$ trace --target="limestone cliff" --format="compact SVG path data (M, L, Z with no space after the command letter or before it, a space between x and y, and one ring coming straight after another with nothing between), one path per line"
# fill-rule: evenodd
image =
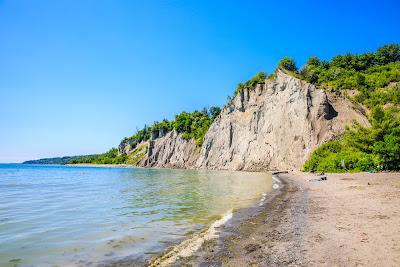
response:
M266 80L264 84L258 84L255 89L246 89L241 91L227 104L208 130L201 148L197 148L193 140L183 140L182 135L173 131L148 142L146 154L136 164L140 166L151 167L227 169L228 170L262 170L285 169L299 169L317 146L342 134L346 125L350 124L353 119L364 125L368 125L368 121L359 109L349 101L341 97L330 94L323 90L318 89L313 85L279 71L273 80ZM127 144L119 149L125 153L132 153Z

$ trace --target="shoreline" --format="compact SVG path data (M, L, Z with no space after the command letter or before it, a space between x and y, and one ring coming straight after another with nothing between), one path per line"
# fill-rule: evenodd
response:
M97 164L83 163L80 163L76 164L66 164L63 166L76 167L93 167L110 168L144 168L142 167L138 167L127 164Z
M280 179L277 174L273 174L271 178L274 180L273 184L273 188L270 192L266 194L258 201L249 207L229 212L223 215L222 218L212 223L209 228L188 239L186 239L180 243L167 249L161 255L151 259L148 263L149 266L181 266L189 263L192 259L199 257L199 253L204 253L205 249L210 249L210 246L221 245L221 236L233 236L235 229L251 218L259 215L276 197L281 195L284 191L286 189L285 182ZM191 263L192 265L204 264L204 262L197 262ZM199 244L199 239L201 239ZM212 249L216 250L217 248Z
M296 172L278 174L280 178L285 184L285 190L266 203L260 213L248 217L241 223L234 225L228 225L222 230L219 238L206 243L190 257L180 259L176 265L211 266L400 266L400 232L398 227L400 223L400 173L359 173L327 174L328 180L316 182L311 180L317 178L315 174Z
M274 181L278 177L280 186L266 195L262 200L251 207L237 210L214 222L207 228L175 243L156 255L145 255L138 259L130 257L110 262L100 262L97 266L121 267L126 266L328 266L400 266L400 172L374 173L328 173L326 181L318 180L317 174L298 172L270 172ZM118 168L136 168L129 165L72 164L71 166ZM200 242L195 240L201 238Z
M246 222L251 218L259 215L276 197L281 195L286 189L286 182L279 178L278 173L267 172L272 175L273 184L270 192L263 194L261 198L249 207L232 210L225 212L218 220L211 222L211 224L202 230L194 233L191 235L167 247L158 255L145 259L138 259L128 258L115 261L103 262L96 266L107 267L138 266L178 266L185 265L194 258L198 257L198 253L203 253L204 247L208 247L216 242L219 242L221 235L228 236L232 235L231 231Z
M292 180L285 177L286 172L276 172L273 177L279 180L280 187L270 193L261 205L259 205L238 211L235 216L220 229L218 238L204 242L202 246L190 256L178 259L172 266L260 266L255 264L254 254L258 254L256 258L265 257L269 258L268 262L264 262L261 266L287 266L289 262L296 263L295 266L302 265L298 260L299 256L294 256L299 245L298 237L302 236L305 229L305 224L301 219L291 224L292 226L289 232L293 232L293 239L290 244L276 251L274 257L269 253L265 253L263 248L268 242L270 247L274 246L274 243L281 242L284 238L279 234L283 233L284 224L280 223L285 221L285 227L289 226L289 216L286 215L282 216L281 212L296 207L303 206L307 199Z

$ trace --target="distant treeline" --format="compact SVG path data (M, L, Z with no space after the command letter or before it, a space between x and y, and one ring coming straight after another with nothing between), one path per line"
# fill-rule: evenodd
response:
M67 156L63 157L47 158L40 159L36 160L32 160L23 162L23 164L53 164L62 165L69 164L73 163L74 160L78 160L78 161L82 158L94 157L97 155L86 155L84 156Z

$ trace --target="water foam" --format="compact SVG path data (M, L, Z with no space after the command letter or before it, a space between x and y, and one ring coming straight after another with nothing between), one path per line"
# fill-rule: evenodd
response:
M169 266L175 262L180 258L189 257L201 247L203 243L207 241L218 237L218 232L217 228L222 226L232 219L233 212L234 211L230 210L224 214L221 219L218 220L211 224L209 228L204 231L194 235L194 236L182 242L175 246L169 251L165 254L153 261L149 266Z

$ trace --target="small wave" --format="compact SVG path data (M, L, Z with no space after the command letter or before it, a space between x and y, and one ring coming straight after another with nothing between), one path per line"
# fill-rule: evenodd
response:
M276 182L281 183L281 181L278 177L277 175L272 175L272 179Z
M183 241L174 247L166 253L160 257L154 260L149 266L168 266L172 264L180 258L185 257L189 257L201 247L203 243L214 238L218 237L218 232L217 228L222 226L232 219L233 213L232 209L223 215L221 219L218 220L211 224L209 228L204 231L199 233L188 239Z

